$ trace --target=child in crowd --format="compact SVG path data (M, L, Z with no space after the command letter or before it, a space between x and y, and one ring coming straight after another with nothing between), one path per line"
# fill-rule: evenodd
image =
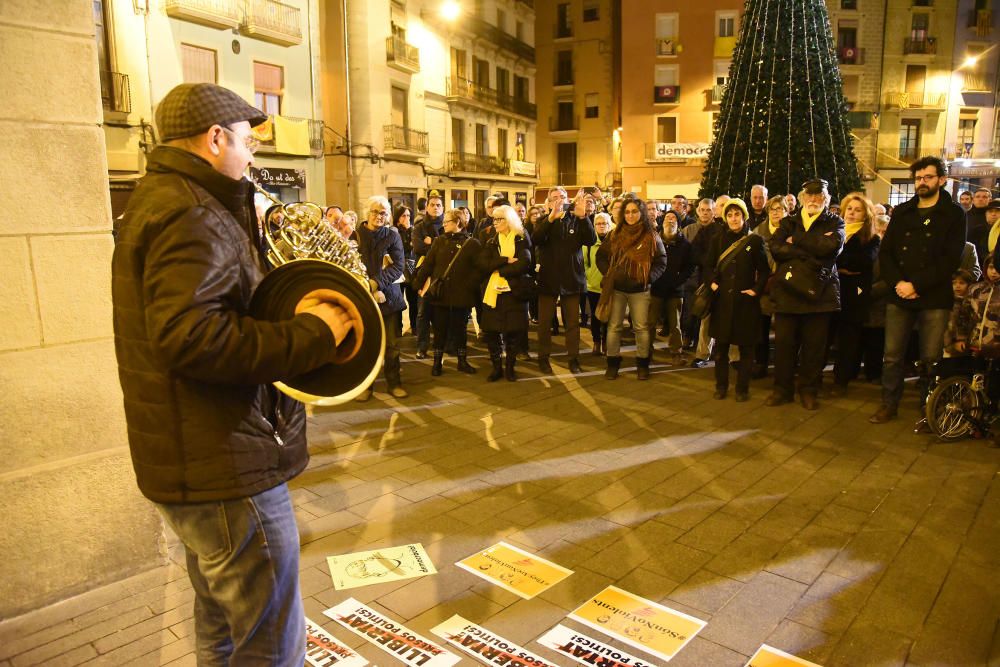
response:
M970 287L975 284L975 277L967 270L958 270L953 276L952 283L954 298L953 307L944 339L944 358L969 354L967 350L963 353L957 352L953 347L956 340L956 333L959 328L966 328L965 324L960 324L959 320L965 300L968 295Z

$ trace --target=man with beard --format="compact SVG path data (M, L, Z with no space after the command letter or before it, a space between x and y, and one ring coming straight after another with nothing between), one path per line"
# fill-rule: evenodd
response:
M438 190L431 190L428 194L424 219L419 224L415 225L411 234L411 245L413 254L417 262L417 268L421 265L435 238L442 234L444 213L443 198ZM431 317L432 308L425 304L425 299L420 297L418 303L417 349L416 358L421 359L426 359L430 341Z
M909 166L916 185L916 196L895 208L880 248L879 265L882 280L893 289L886 308L882 403L878 410L870 419L870 423L881 424L894 418L903 392L904 364L909 337L915 325L919 332L919 354L924 366L919 384L921 406L925 400L928 370L942 357L943 339L953 303L952 276L959 267L965 244L965 222L962 210L943 188L947 177L944 164L939 158L927 156Z
M961 207L967 213L972 207L972 194L967 190L962 190L959 194L958 200Z

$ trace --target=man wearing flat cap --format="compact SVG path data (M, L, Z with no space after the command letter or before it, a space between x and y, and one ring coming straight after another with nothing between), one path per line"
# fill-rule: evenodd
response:
M213 84L183 84L169 91L156 110L156 125L162 142L149 155L147 172L133 194L118 231L111 269L115 342L133 465L140 490L154 504L185 546L188 575L193 586L197 658L200 665L303 665L304 656L304 617L298 582L299 537L286 482L303 470L308 462L303 406L274 389L272 382L304 373L334 361L337 346L355 325L342 296L334 292L306 295L291 319L274 323L250 317L249 300L262 275L260 233L253 205L253 187L244 177L257 144L250 131L267 117L231 91Z
M776 406L793 400L797 364L799 397L803 407L810 411L818 408L817 396L825 363L827 335L832 314L840 310L839 280L834 266L845 242L845 223L840 217L829 212L830 197L825 179L815 178L805 182L799 195L800 208L783 219L768 243L773 258L777 265L775 286L773 290L775 341L775 380L773 393L765 400L765 405Z
M915 184L915 196L894 209L879 250L880 277L892 290L886 307L884 360L882 378L882 403L869 422L880 424L895 418L903 392L905 356L910 336L916 326L919 333L919 356L923 366L918 384L919 405L924 406L931 367L942 358L944 336L953 306L952 276L959 269L966 241L965 213L944 188L947 178L945 165L938 157L926 156L909 165Z

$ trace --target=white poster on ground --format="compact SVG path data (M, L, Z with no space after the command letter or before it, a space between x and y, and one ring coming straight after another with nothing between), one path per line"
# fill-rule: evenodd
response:
M487 665L502 665L506 667L558 667L515 643L497 636L486 629L465 619L459 615L455 615L432 629L433 633L441 637L464 653Z

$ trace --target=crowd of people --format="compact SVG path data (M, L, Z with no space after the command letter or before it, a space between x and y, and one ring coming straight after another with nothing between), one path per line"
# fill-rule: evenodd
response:
M628 194L610 198L595 188L580 189L572 199L563 187L552 188L544 205L530 206L495 195L486 199L485 216L476 222L466 206L446 210L441 193L432 189L416 211L400 205L390 212L384 197L368 200L380 213L357 228L350 212L329 206L326 215L332 226L362 249L389 329L385 378L394 397L406 397L399 373L398 339L404 331L416 335L416 358L432 358L431 375L443 374L445 355L455 356L458 372L477 374L467 355L471 323L489 351L488 381L517 380L517 361L535 359L539 372L551 375L552 336L563 335L569 373L582 373L581 327L589 329L591 357L601 358L607 380L617 379L623 363L623 341L634 342L636 378L648 380L658 338L664 339L662 364L703 368L714 362L716 400L730 396L730 373L735 373L733 398L748 401L752 381L774 376L766 406L778 406L798 399L806 409L817 410L821 396L842 397L854 380L882 384L882 401L870 421L881 424L896 417L906 375L917 373L918 400L923 404L935 363L945 354L946 333L960 347L973 334L960 327L972 321L952 290L953 279L981 301L984 290L974 286L990 264L1000 233L1000 204L987 189L961 193L956 204L947 192L944 163L928 156L912 164L916 196L892 208L855 191L833 202L826 180L810 178L797 194L771 194L764 185L753 185L745 200L725 194L692 202L680 194L665 203ZM397 233L397 246L380 261L370 250L369 234L386 220ZM527 333L533 326L538 334L534 358L529 350ZM823 370L831 362L833 374L824 382Z

